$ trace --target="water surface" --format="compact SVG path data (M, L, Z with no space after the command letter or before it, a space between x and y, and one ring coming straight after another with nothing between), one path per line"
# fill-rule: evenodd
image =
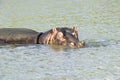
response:
M1 0L0 3L0 28L6 28L4 27L15 28L29 28L40 32L48 30L54 27L61 27L65 26L68 27L77 26L77 28L79 35L79 39L84 41L87 43L86 44L85 48L73 49L72 49L68 47L57 46L41 45L10 45L0 45L0 80L120 80L120 9L119 4L120 6L120 0L99 0L101 1L93 0L62 0L58 1L54 0L18 0Z

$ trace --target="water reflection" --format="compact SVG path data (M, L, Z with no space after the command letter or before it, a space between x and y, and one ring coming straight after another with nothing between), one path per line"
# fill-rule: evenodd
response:
M117 43L118 42L114 42L104 41L101 41L97 42L86 42L85 47L105 47L113 45L116 45Z
M77 49L81 49L79 48L72 48L68 46L54 45L50 45L36 44L0 44L0 48L6 48L11 47L9 48L23 47L28 47L29 45L29 49L31 45L31 49L32 48L40 49L41 48L42 50L43 46L53 50L57 52L58 51L69 51L71 49L75 49L73 50ZM86 46L82 48L88 48L97 47L95 48L100 47L105 47L113 45L115 45L119 44L119 41L115 42L116 41L90 41L86 40L85 45ZM33 46L34 46L34 47L33 48Z

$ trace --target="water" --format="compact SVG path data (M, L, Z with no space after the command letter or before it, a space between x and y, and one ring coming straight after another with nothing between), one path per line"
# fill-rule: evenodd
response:
M0 28L6 27L17 28L28 28L39 31L45 31L57 26L58 27L64 26L71 27L74 25L78 27L77 28L79 35L79 39L84 41L86 42L86 46L85 48L73 49L66 47L59 46L39 45L0 45L0 80L120 80L120 9L119 4L120 6L120 0L99 0L101 1L93 0L62 0L58 1L54 0L50 1L51 0L26 0L28 1L22 0L1 0L0 3Z

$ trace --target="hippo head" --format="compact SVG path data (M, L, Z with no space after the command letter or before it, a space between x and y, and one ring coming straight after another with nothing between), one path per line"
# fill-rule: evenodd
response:
M55 28L60 32L65 33L66 32L72 34L77 40L78 38L78 33L76 29L76 26L74 26L71 28L64 27L60 28Z
M75 26L72 27L74 28L64 28L66 27L60 28L56 28L57 32L57 33L54 39L56 42L55 44L63 45L67 45L71 47L75 47L80 48L85 46L85 44L82 40L81 43L78 38L78 33Z
M56 39L55 37L57 44L66 46L66 45L73 48L79 48L84 47L85 43L82 41L80 42L77 37L72 34L68 32L58 32L56 35Z
M80 42L78 38L78 34L75 26L72 28L68 28L64 27L58 28L54 28L42 34L39 38L39 43L46 44L52 44L57 45L55 44L59 45L63 45L66 46L75 47L80 48L78 47L83 47L85 43L84 42Z

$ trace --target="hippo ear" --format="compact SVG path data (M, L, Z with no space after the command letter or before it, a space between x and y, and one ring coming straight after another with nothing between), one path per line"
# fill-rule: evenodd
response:
M54 28L53 27L52 32L56 32L57 30L58 29Z
M57 31L56 27L55 29L54 27L52 30L52 33L56 33Z
M73 31L76 31L76 26L74 26L72 27Z

